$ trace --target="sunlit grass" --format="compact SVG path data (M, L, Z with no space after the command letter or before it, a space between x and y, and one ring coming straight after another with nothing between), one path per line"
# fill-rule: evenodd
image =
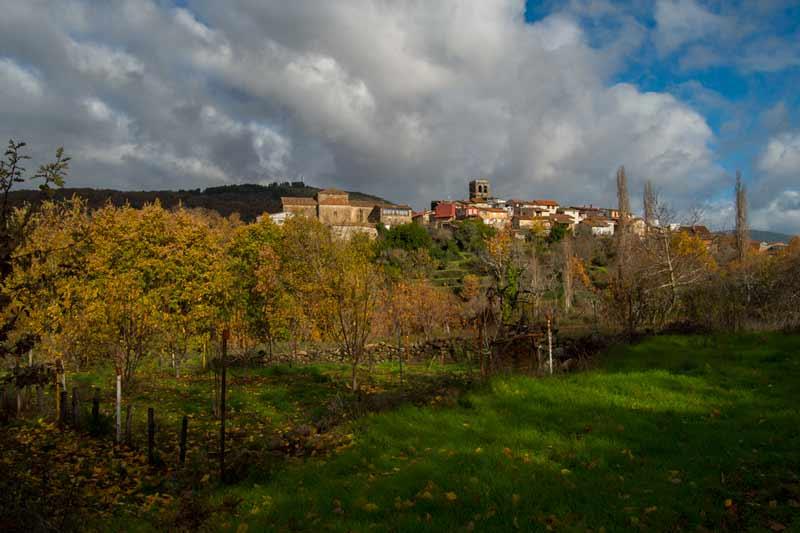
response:
M680 529L767 528L770 520L788 525L798 512L792 505L800 499L798 413L794 391L800 376L800 337L774 335L728 338L662 337L610 352L594 372L543 379L520 377L497 378L454 408L405 407L392 412L369 416L354 424L355 445L331 459L313 459L279 472L274 478L220 489L216 497L233 494L243 498L238 515L223 521L234 530L243 521L253 530L271 529L394 530L523 530L552 528L558 530Z

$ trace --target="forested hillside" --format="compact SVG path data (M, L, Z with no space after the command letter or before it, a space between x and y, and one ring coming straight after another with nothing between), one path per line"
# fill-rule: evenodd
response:
M90 209L102 208L109 201L116 206L130 205L138 209L158 199L164 207L170 208L180 204L188 208L203 208L215 211L224 216L237 212L244 221L252 221L264 212L273 213L280 211L281 207L280 198L284 196L312 197L321 189L299 182L284 182L265 185L251 184L231 185L190 190L126 191L107 189L77 188L65 188L53 190L54 200L68 199L76 195L86 200ZM37 204L43 199L38 190L18 190L10 193L9 198L13 206L26 202ZM371 200L386 202L381 198L357 192L350 192L350 198L356 200Z

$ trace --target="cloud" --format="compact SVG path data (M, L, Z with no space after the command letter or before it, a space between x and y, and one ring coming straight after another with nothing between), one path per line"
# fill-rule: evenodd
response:
M729 24L729 20L722 16L713 13L707 10L694 0L660 0L656 3L655 18L657 29L654 38L655 43L661 54L669 54L685 44L720 35Z
M767 144L765 149L758 161L758 169L771 176L777 178L785 178L796 177L800 171L800 132L788 132L771 138Z
M4 80L0 88L0 98L7 101L11 100L19 102L33 102L41 96L43 91L42 85L38 77L32 72L23 68L14 61L8 58L0 58L0 79Z
M508 0L373 1L191 1L183 8L149 0L121 0L106 3L50 2L51 10L13 6L0 23L0 43L9 56L0 63L4 78L24 80L3 86L16 96L0 99L0 136L24 139L45 154L62 143L75 158L70 184L130 188L194 188L215 184L303 176L308 182L362 190L421 207L432 198L465 196L467 179L487 175L499 194L507 196L554 196L566 202L612 203L613 173L625 163L636 190L644 179L651 179L677 204L687 203L715 188L722 177L711 147L715 136L698 110L667 93L643 91L632 84L616 82L615 75L644 38L644 27L631 16L618 13L610 4L592 2L595 15L612 18L619 31L589 34L574 11L555 12L533 23L525 23L523 2ZM673 11L663 11L660 22L677 33L658 38L663 51L675 50L721 24L715 15L698 14L699 30ZM16 101L23 83L38 87L38 102L17 121ZM692 2L680 1L672 7L692 15Z
M751 219L753 227L772 228L778 231L800 234L800 131L788 131L771 137L757 159L756 168L759 174L752 192L754 207Z

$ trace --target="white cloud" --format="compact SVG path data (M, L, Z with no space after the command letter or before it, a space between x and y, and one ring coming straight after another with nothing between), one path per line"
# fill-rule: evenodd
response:
M768 228L792 234L800 235L800 189L781 191L776 197L765 206L755 210L751 215L752 227L757 228Z
M772 176L783 177L794 176L800 178L800 132L790 132L778 135L770 139L765 148L758 161L758 169Z
M772 136L759 156L756 165L758 175L753 187L752 195L755 205L752 215L753 227L770 228L780 231L800 234L800 131L789 131Z
M728 23L724 17L710 12L704 8L694 0L660 0L656 3L655 16L657 30L654 38L659 51L663 53L670 53L685 44L720 34Z
M37 76L30 71L23 68L13 60L0 57L0 79L4 80L0 84L0 96L5 99L20 101L32 101L42 96L43 92L42 85Z
M144 66L140 60L129 54L119 50L115 50L107 46L90 43L80 43L70 40L67 50L68 57L72 62L75 69L82 74L95 77L104 82L109 83L112 87L122 85L143 74Z

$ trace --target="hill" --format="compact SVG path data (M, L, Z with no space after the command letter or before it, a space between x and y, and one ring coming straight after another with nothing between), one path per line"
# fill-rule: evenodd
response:
M751 240L758 242L766 242L770 243L781 242L788 244L791 239L795 237L792 235L770 231L753 229L749 231ZM718 233L720 234L732 234L735 232L731 231L724 231Z
M750 230L750 235L751 239L756 241L773 243L774 242L779 242L788 243L794 237L791 235L771 231L759 230Z
M321 189L299 182L284 182L265 185L251 184L231 185L189 190L131 191L85 188L65 188L56 190L53 197L57 200L69 198L75 195L86 200L90 209L97 209L109 202L118 206L126 204L139 208L158 199L164 207L170 208L180 205L190 208L202 208L215 211L224 216L237 212L244 221L251 221L264 212L272 213L279 212L281 208L280 197L285 196L312 197ZM42 195L37 190L19 190L11 192L9 197L12 205L20 205L25 202L36 203L41 201ZM349 192L351 199L389 203L382 198L358 192Z

